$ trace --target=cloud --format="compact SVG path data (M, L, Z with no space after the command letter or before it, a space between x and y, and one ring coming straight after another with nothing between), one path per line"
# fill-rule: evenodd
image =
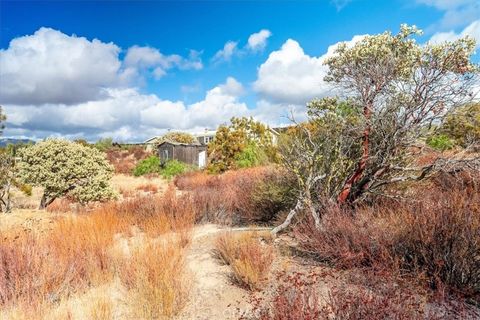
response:
M48 28L41 28L33 34L13 39L8 48L0 51L0 103L27 104L56 103L72 104L105 98L108 94L104 88L109 87L117 87L125 83L126 74L122 74L121 63L118 57L121 48L112 43L104 43L96 39L90 41L83 37L68 36L58 31Z
M124 61L119 59L121 48L112 43L105 43L97 39L89 40L83 37L70 36L54 29L42 27L33 34L16 38L11 41L8 48L0 50L0 103L21 105L58 104L71 105L89 101L107 99L109 95L109 89L118 88L126 88L132 85L135 80L141 80L145 72L149 72L157 79L165 75L172 68L200 70L203 66L200 57L200 52L191 50L188 59L178 55L163 55L157 48L134 46L128 49Z
M243 48L239 47L239 41L227 41L222 49L216 52L216 53L212 59L212 62L217 64L223 62L227 62L231 61L234 56L241 56L246 54L259 52L264 50L266 46L268 38L273 34L268 29L263 29L258 32L251 34L248 39L247 42Z
M243 86L236 79L229 77L225 82L213 88L207 92L203 100L188 105L181 101L174 101L164 100L153 94L142 94L136 89L131 88L107 89L108 97L102 100L84 102L71 105L61 104L25 105L17 105L5 104L5 110L8 116L6 136L15 134L41 138L53 135L60 135L68 137L85 137L94 141L99 137L112 136L115 140L132 141L140 141L150 136L164 132L168 129L194 130L196 128L214 127L229 120L233 116L249 115L249 111L245 103L240 102L239 98L244 92Z
M259 67L257 79L254 83L254 88L263 98L279 103L303 104L315 97L321 97L332 94L333 88L323 80L328 70L323 63L328 56L332 55L335 49L338 44L330 46L324 55L317 57L310 56L305 53L298 42L289 38L279 50L272 52L264 63ZM347 45L352 45L364 37L362 36L355 36Z
M217 63L225 61L231 61L232 57L237 54L238 54L239 50L237 46L238 46L238 42L232 41L228 41L221 50L217 51L212 60L215 63Z
M147 47L133 46L129 48L123 61L125 68L133 73L138 74L144 71L150 71L153 75L155 79L159 79L167 74L167 70L176 67L183 69L193 69L198 70L204 68L200 58L200 53L191 49L189 58L187 59L175 54L169 55L164 55L157 48Z
M480 15L480 2L477 0L416 0L417 3L433 7L444 12L442 19L437 23L429 27L429 30L439 30L451 29L460 26L464 26L478 19Z
M453 41L466 36L469 36L476 40L476 48L480 48L480 19L473 22L469 25L463 30L459 34L452 30L447 32L439 32L434 34L431 38L429 42L432 43L440 43L446 41Z
M339 11L341 10L351 2L353 0L331 0L330 2L336 7L337 11Z
M265 29L262 29L262 30L256 33L251 34L248 39L247 46L250 50L254 51L258 51L263 50L266 46L267 40L272 34L269 30Z

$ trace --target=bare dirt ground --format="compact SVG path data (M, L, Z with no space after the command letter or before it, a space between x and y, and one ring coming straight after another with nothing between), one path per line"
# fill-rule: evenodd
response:
M189 319L201 320L206 319L237 319L245 311L249 310L248 297L247 291L232 284L230 280L230 267L222 264L213 254L215 236L221 232L236 229L228 229L222 228L216 225L208 224L197 226L194 230L191 247L187 256L187 264L193 275L193 279L190 303L178 318L186 320Z

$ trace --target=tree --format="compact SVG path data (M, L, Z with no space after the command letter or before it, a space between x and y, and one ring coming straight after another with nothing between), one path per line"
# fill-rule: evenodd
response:
M471 103L473 104L468 104L459 108L447 116L439 131L454 139L456 143L464 147L466 147L472 144L480 144L480 103Z
M169 132L164 135L161 138L162 141L169 141L181 143L190 144L197 142L194 136L188 133L184 132Z
M314 101L307 106L309 122L295 126L280 147L283 165L298 178L299 200L283 223L271 232L276 233L286 228L297 212L304 210L311 213L319 229L320 225L322 203L354 204L369 195L388 195L389 186L396 183L421 180L439 171L454 172L463 168L479 170L480 166L479 158L468 158L462 155L448 159L439 158L432 163L417 167L414 162L417 143L427 127L439 122L446 116L472 99L471 89L480 69L470 61L475 46L474 41L468 38L436 45L419 46L411 37L420 32L414 27L402 26L399 34L393 35L389 32L365 37L349 48L346 44L340 44L332 56L324 62L330 68L325 79L344 95L339 98L327 98Z
M113 174L113 168L106 159L104 154L97 149L84 146L80 144L60 139L48 139L19 151L20 160L18 166L19 174L25 182L44 188L44 193L41 200L40 209L45 208L57 198L63 196L67 196L83 204L92 201L100 201L113 198L116 194L108 183Z
M296 214L300 211L305 211L313 217L316 227L320 228L320 213L324 206L329 204L336 194L340 191L341 185L355 165L354 159L360 154L360 136L355 129L360 120L357 109L348 102L339 102L333 98L315 100L307 105L308 122L296 124L288 129L279 139L279 152L282 166L296 178L298 192L296 205L289 213L283 223L272 230L274 234L287 228Z
M2 106L0 106L0 135L4 134L3 133L3 129L5 128L4 123L6 121L6 117L4 113L3 112Z
M104 152L113 147L113 139L109 137L105 138L102 138L97 141L94 145L97 149L103 152Z
M412 37L420 33L416 27L402 26L399 34L393 35L389 32L365 37L350 48L345 44L338 45L333 56L325 61L329 69L326 80L345 93L348 97L361 112L361 124L357 127L362 133L362 155L355 160L356 166L345 180L337 198L339 203L354 202L366 193L377 192L380 187L400 181L420 178L431 172L432 167L418 168L418 176L411 175L412 168L408 166L409 152L412 146L417 144L423 128L439 121L459 106L463 105L472 99L472 86L476 79L479 69L470 59L475 47L475 41L467 37L451 42L419 46Z
M276 161L278 156L277 151L273 143L273 138L272 134L267 126L250 118L237 118L233 117L229 126L224 125L219 127L216 133L214 140L208 145L209 163L209 170L213 172L222 172L231 169L248 166L248 164L254 165L259 164L264 160Z

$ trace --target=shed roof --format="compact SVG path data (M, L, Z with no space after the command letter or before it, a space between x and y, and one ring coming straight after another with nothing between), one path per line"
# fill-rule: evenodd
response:
M188 146L202 146L199 142L191 143L182 143L174 141L169 140L165 140L158 144L158 146L160 146L164 144L169 144L179 146L177 145Z

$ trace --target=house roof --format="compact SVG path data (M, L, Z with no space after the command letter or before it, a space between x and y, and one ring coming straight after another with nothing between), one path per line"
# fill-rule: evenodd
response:
M160 146L164 144L169 144L179 146L179 145L186 146L202 146L199 142L191 143L182 143L174 141L169 140L165 140L158 144L158 146Z

